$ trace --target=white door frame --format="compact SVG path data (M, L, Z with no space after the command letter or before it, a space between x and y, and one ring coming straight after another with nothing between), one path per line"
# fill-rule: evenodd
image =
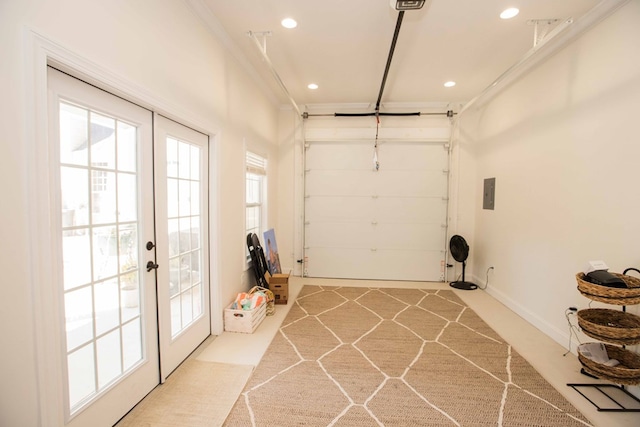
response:
M50 319L62 319L63 312L54 295L55 291L51 286L46 286L56 272L56 267L50 261L54 243L51 233L50 218L40 213L53 211L49 198L50 152L48 137L47 66L51 65L80 79L155 112L160 113L208 135L210 140L209 161L211 169L209 187L213 194L209 199L210 247L210 270L211 328L213 335L221 334L223 328L221 295L218 256L217 188L219 164L217 153L219 126L193 113L179 109L155 97L152 93L112 72L106 67L92 62L33 30L27 27L24 32L26 71L24 82L26 108L25 139L28 145L26 152L32 155L26 159L29 238L29 289L34 314L33 324L38 386L40 426L58 426L63 424L65 415L63 397L60 392L65 380L60 369L50 368L62 366L61 354L50 326Z

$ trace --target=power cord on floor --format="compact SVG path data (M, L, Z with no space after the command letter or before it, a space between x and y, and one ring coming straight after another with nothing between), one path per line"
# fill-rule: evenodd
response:
M570 307L565 310L565 317L567 321L569 329L569 346L567 351L562 355L565 356L571 352L572 342L573 335L578 343L578 344L582 344L579 337L578 333L579 331L578 327L571 322L571 317L577 313L577 307Z
M486 279L484 287L480 287L479 285L479 289L484 290L488 287L489 279L489 271L493 270L495 268L492 266L488 268L487 267L486 274Z
M489 271L494 269L494 267L492 266L488 268L486 272L486 278L485 285L484 287L478 286L479 289L483 290L487 288L489 281ZM455 281L460 281L462 275L460 272L457 277Z

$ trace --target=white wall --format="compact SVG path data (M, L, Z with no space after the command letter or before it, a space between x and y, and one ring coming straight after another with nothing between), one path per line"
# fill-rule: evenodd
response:
M215 136L213 147L217 161L212 167L217 188L212 205L218 220L218 233L212 247L218 268L211 276L220 285L222 302L231 301L242 286L241 279L244 268L244 140L268 153L271 164L277 169L277 139L278 111L220 43L216 41L184 2L171 0L123 0L101 1L73 0L3 0L0 4L0 78L3 88L0 104L0 128L3 132L0 147L0 185L2 197L0 216L0 268L2 272L2 298L0 302L0 328L2 340L0 355L0 426L39 426L39 413L34 316L31 291L47 283L30 283L28 167L33 157L26 147L32 121L27 94L34 84L25 77L31 74L26 33L34 31L135 86L175 112L177 116ZM278 203L270 204L269 215L276 219Z
M461 167L476 172L461 177L467 187L467 196L474 198L475 226L471 255L473 277L478 282L484 284L488 266L496 267L490 275L488 291L560 343L567 346L569 333L564 310L571 306L587 308L589 301L578 293L574 276L590 260L603 260L616 272L640 265L640 200L638 186L640 179L640 148L637 122L640 109L640 2L632 1L514 83L485 105L462 114L459 123L461 150L466 152ZM482 210L482 191L483 179L496 177L495 210Z

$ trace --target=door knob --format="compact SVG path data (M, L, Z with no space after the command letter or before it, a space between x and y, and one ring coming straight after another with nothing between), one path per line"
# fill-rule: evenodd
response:
M155 246L153 242L149 241L146 244L146 249L148 250L152 250Z
M152 261L148 261L147 265L146 263L147 272L149 272L153 269L158 269L159 265L155 263Z

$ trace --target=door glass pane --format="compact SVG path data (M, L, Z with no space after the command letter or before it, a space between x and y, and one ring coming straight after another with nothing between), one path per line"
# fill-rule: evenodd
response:
M61 174L62 199L63 219L63 227L86 226L89 222L89 208L88 173L86 168L66 167L61 167Z
M88 110L66 103L61 103L59 111L60 127L60 163L74 165L82 165L86 166L88 163L88 150L87 150L89 134L88 133Z
M190 323L193 317L192 295L190 290L181 294L182 310L182 324L186 324Z
M192 288L193 311L193 316L195 317L199 316L202 312L202 303L201 299L202 295L201 289L201 285L197 285Z
M119 222L135 221L137 216L137 199L136 176L130 173L118 173L118 211L117 209Z
M64 287L66 291L91 282L91 261L90 238L87 228L74 229L70 227L63 231L63 257Z
M178 180L176 179L168 178L167 183L168 210L168 218L174 218L178 217Z
M190 176L194 183L199 182L200 178L200 159L201 151L199 147L191 146L191 153L190 172Z
M173 338L195 321L203 312L202 305L203 301L200 269L202 252L201 247L201 198L200 193L202 177L200 175L201 147L173 138L167 138L167 199L169 249L169 294L171 298L171 334Z
M70 404L71 408L78 406L84 400L92 396L96 392L95 375L95 362L94 358L93 345L89 344L73 352L69 353L67 359L68 373L69 395Z
M93 337L93 324L92 297L91 286L78 289L65 293L65 306L67 350L73 350L81 345L91 341Z
M137 275L135 270L138 268L138 261L137 257L138 251L138 236L136 224L122 224L119 228L119 238L118 242L119 252L119 259L120 273L122 274L121 279L124 285L128 284L125 279L135 279ZM133 275L129 273L134 273Z
M122 326L123 363L123 371L126 372L138 362L142 359L142 350L140 344L141 340L140 325L140 318L138 317Z
M90 118L91 122L90 127L90 144L91 148L90 152L91 164L98 164L107 169L111 170L115 169L115 160L116 156L115 147L116 136L115 131L115 119L90 111Z
M190 208L194 215L200 211L200 187L199 182L193 181L191 184L190 198L191 204Z
M137 169L137 131L136 127L118 120L117 125L117 159L118 171L135 172Z
M167 177L178 178L178 141L173 138L169 137L166 139L167 159Z
M119 324L119 301L118 284L117 280L111 279L103 282L99 282L94 285L95 299L95 320L96 334L100 335L118 326Z
M107 226L105 227L94 227L92 231L93 251L92 249L93 259L93 267L94 265L93 275L94 281L117 275L117 230L115 226Z
M64 299L69 397L71 413L121 377L124 372L142 361L141 307L138 233L140 220L138 206L137 128L116 118L62 100L59 104L60 118L60 167L62 203L62 228Z
M173 336L177 333L174 331L181 331L182 329L181 308L180 310L181 299L179 293L172 297L170 301L171 313L171 326L172 336Z
M194 251L200 248L201 248L201 239L202 237L200 233L191 233L191 247ZM191 228L196 230L199 226L200 222L200 217L198 216L192 216L191 219ZM199 255L197 258L199 259Z
M178 182L179 189L178 192L179 216L182 218L188 218L191 213L191 184L189 180L179 179Z
M178 166L179 178L185 179L189 179L191 176L191 170L190 166L191 160L191 155L190 144L178 140ZM199 148L193 147L197 150ZM197 152L195 158L197 159ZM198 178L196 175L196 181Z
M116 194L116 189L115 174L104 169L106 163L100 162L95 162L91 171L91 184L92 222L95 224L101 224L112 223L116 221Z
M98 384L100 388L105 387L118 377L122 373L121 360L120 337L120 329L115 329L115 330L98 339L96 345L97 352L98 380Z

